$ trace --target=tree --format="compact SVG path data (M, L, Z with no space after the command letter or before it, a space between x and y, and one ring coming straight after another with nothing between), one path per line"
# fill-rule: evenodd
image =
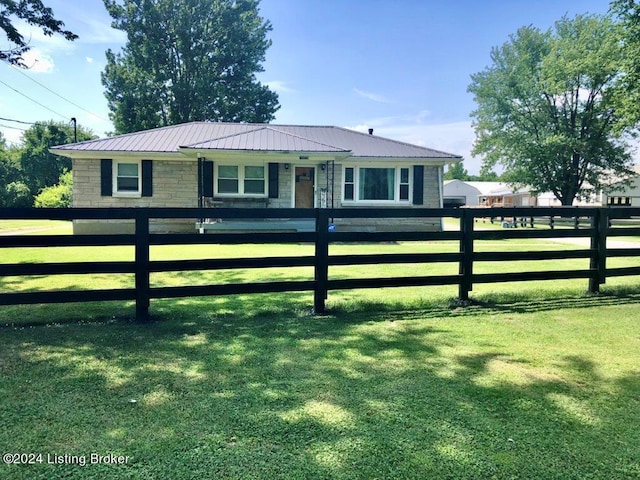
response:
M31 206L33 200L29 188L21 180L21 174L17 158L17 150L14 148L7 148L4 137L0 132L0 208L5 207L27 207Z
M606 16L577 16L573 19L563 18L555 24L555 28L544 32L530 26L519 29L505 44L491 51L492 64L483 71L473 75L469 91L474 94L477 108L473 113L476 138L473 154L485 154L485 168L501 164L506 178L514 185L528 185L536 192L552 191L563 205L571 205L574 199L589 195L592 191L606 186L606 180L614 175L623 180L630 175L631 156L625 138L634 131L635 123L620 112L617 93L622 53L616 34L616 25Z
M102 74L102 80L115 129L118 134L192 121L226 121L269 122L279 107L277 94L256 80L255 72L263 71L262 63L267 49L272 43L265 37L272 27L270 23L259 16L258 8L259 0L104 0L107 10L114 20L112 26L127 33L128 41L120 54L107 50L107 64Z
M7 50L0 50L0 59L14 65L22 67L26 67L22 57L30 48L27 41L12 23L12 16L21 19L34 26L40 27L45 35L50 36L57 33L63 36L67 40L72 41L79 37L69 31L63 29L64 25L62 21L55 19L53 12L50 8L44 6L41 0L0 0L0 26L4 31L8 41L14 45Z
M72 193L73 179L72 172L66 171L60 175L58 184L44 188L34 199L34 206L38 208L70 208L72 205Z
M41 189L57 184L60 176L64 171L71 169L71 160L65 157L58 156L50 153L49 149L54 146L74 142L74 129L67 123L50 121L45 123L37 123L23 133L23 145L19 153L19 158L22 174L22 178L33 195L37 195ZM78 142L96 138L91 131L79 126L77 130Z
M443 175L444 180L451 180L455 179L460 180L469 180L470 178L468 171L464 167L463 162L459 162L454 164L449 165L447 172Z
M621 112L627 116L630 122L640 122L640 110L638 106L640 102L640 5L634 0L616 0L611 3L611 10L618 18L620 27L619 31L623 52L621 64L623 72L620 82L619 93L621 97Z

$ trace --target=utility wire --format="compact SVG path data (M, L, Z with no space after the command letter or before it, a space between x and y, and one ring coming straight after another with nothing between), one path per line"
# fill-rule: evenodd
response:
M0 117L0 121L7 121L12 122L29 125L34 125L37 123L35 122L29 122L18 120ZM8 127L11 128L13 127Z
M26 129L18 127L11 126L2 124L0 124L0 127L5 128L17 130L22 131L26 131Z
M15 92L24 97L35 103L49 111L61 117L66 120L70 119L69 118L53 110L23 93L12 87L6 83L4 81L0 80L0 84L4 85Z
M81 110L102 120L107 121L108 120L88 110L68 99L57 93L45 85L31 77L17 67L11 67L16 71L41 87L63 100Z

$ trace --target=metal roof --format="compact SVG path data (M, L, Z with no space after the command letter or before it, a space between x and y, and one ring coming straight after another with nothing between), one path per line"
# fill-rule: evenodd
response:
M185 149L208 150L233 150L256 151L278 151L301 152L349 152L346 150L328 145L284 131L279 130L270 126L264 126L256 129L186 146L180 147Z
M182 149L213 150L227 150L275 152L351 152L352 157L379 158L412 158L461 159L457 155L398 141L333 126L308 126L232 123L192 122L78 143L57 146L52 149L59 154L84 152L137 153L177 153Z

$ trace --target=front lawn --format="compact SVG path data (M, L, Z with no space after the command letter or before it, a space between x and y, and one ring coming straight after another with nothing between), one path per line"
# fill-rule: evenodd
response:
M258 478L262 479L443 478L467 479L488 478L638 478L640 474L640 311L640 291L625 290L598 296L558 296L548 299L496 296L484 303L465 307L435 301L420 308L346 303L325 317L314 317L283 295L245 297L247 309L223 309L219 300L205 299L162 300L156 306L157 322L143 325L120 319L0 330L0 450L4 453L34 453L32 465L0 465L0 479L63 479L112 478L135 479ZM123 464L91 464L96 454L113 460L120 456Z

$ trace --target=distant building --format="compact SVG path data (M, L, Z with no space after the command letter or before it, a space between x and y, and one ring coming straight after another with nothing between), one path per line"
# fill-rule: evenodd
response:
M545 192L534 196L528 187L515 188L504 182L487 182L452 180L444 181L443 190L443 203L445 207L459 207L463 206L474 207L516 207L539 206L543 207L556 206L561 206L561 202L550 192ZM623 194L626 190L621 190L617 193L611 193L615 199L610 201L630 202L635 198L633 205L640 205L640 173L636 180L636 190ZM573 201L573 206L600 206L606 204L602 194L599 193L586 200L577 200Z
M629 185L625 185L621 182L615 183L611 186L613 188L603 195L603 205L610 206L621 206L640 207L640 165L638 165L633 168L638 174L632 178Z

